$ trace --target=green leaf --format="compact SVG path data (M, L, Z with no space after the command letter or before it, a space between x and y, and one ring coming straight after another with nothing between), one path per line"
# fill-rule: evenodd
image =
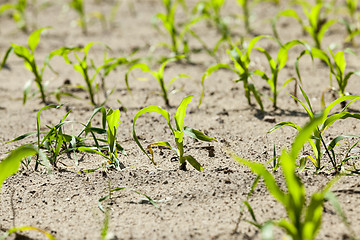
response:
M33 60L33 56L30 52L26 47L22 46L12 43L11 45L15 54L20 57L24 59L27 63L27 64L31 64L31 63ZM31 71L31 67L29 70Z
M31 33L31 34L28 39L28 44L29 48L31 51L33 53L37 46L39 42L41 33L45 30L51 28L49 27L46 27L38 29Z
M151 71L148 65L144 63L136 63L132 65L128 70L125 75L125 81L128 91L131 92L130 87L128 81L128 76L132 70L137 69L139 69L143 71L144 72L148 72L153 74L153 76L156 72Z
M218 70L222 68L233 70L228 64L224 64L220 63L213 66L210 66L203 75L201 81L202 91L198 106L199 108L201 104L205 93L205 87L204 83L206 78L212 74L213 72Z
M95 149L87 147L79 147L78 150L83 152L90 153L95 153L104 157L107 159L108 159L110 158L101 152Z
M273 175L261 164L256 162L252 162L239 157L231 153L231 157L241 164L246 166L250 168L256 174L261 176L264 180L269 192L280 202L285 205L286 203L286 196L284 192L280 189L275 180Z
M41 229L31 226L24 226L20 227L15 227L8 230L5 234L5 238L11 234L18 232L29 231L29 230L38 232L43 234L50 240L56 240L56 238L52 235L49 233ZM2 239L3 235L2 237L0 239Z
M336 23L338 21L334 20L330 20L328 21L324 24L322 26L319 32L318 33L318 37L320 44L325 34L329 27Z
M37 134L37 132L28 132L30 133L26 133L11 140L5 143L9 143L21 140L29 136L31 136Z
M151 156L149 156L140 143L136 134L135 129L135 125L138 118L140 116L145 113L158 113L162 115L165 119L167 122L169 127L174 134L174 131L171 125L170 120L170 113L165 110L157 106L149 106L140 110L135 116L133 121L132 134L134 139L136 143L139 147L146 155L152 162L152 163L156 165L156 163L152 160Z
M339 70L340 71L339 74L340 75L344 74L346 66L346 62L345 58L344 53L343 51L340 51L338 52L334 55L333 56L335 63L335 65Z
M329 114L332 108L338 104L344 101L346 101L352 99L353 99L351 103L356 102L354 101L360 100L360 96L356 95L347 95L349 96L344 96L337 99L327 106L323 111L323 121L325 121L325 120ZM348 105L347 106L348 108Z
M283 68L286 65L288 53L289 49L296 45L300 45L299 44L303 45L305 44L301 41L297 40L293 40L284 44L280 49L277 56L278 68L279 70Z
M106 118L107 124L108 122L108 127L110 130L118 128L121 122L120 119L120 111L119 109L113 110L111 109L107 115Z
M280 128L285 126L289 126L299 131L301 130L301 127L297 126L292 122L288 121L285 121L281 122L277 124L270 129L269 129L267 133L270 133Z
M12 53L14 49L12 46L8 48L4 56L0 66L0 70L5 66L7 59L11 53L11 51Z
M218 141L215 138L207 136L202 132L198 130L188 127L185 126L184 129L184 134L188 136L198 140L207 142Z
M40 148L40 123L41 113L43 110L57 108L59 108L63 105L58 105L50 104L52 105L48 105L42 108L38 111L36 115L37 123L37 133L38 145Z
M334 181L331 181L325 189L319 193L314 193L311 197L310 203L309 204L306 210L306 212L303 230L303 236L307 239L315 239L316 236L321 226L321 220L323 209L323 205L325 201L325 196L327 192L327 188L332 185Z
M147 198L150 203L155 207L160 210L160 208L152 198L151 198L147 195L138 191L134 190L132 191Z
M322 131L326 129L330 126L335 123L335 121L339 120L340 119L345 119L349 118L360 119L360 114L353 114L346 112L339 112L341 113L334 114L327 118L323 124L322 123L321 129Z
M182 132L183 130L183 124L186 113L186 111L187 107L191 100L192 100L193 96L188 96L184 98L177 109L175 116L175 120L177 128L178 131Z
M360 136L352 135L342 135L338 136L335 138L328 144L327 148L329 151L333 150L333 149L338 143L339 142L344 139L349 138L355 137L359 137Z
M2 183L9 177L14 174L18 172L19 167L22 160L23 159L29 156L32 156L38 153L37 148L33 145L24 145L10 152L10 153L5 159L0 162L0 188L1 190Z
M185 156L183 158L189 162L195 169L199 171L203 171L203 169L201 165L199 165L201 164L197 162L197 160L190 155Z

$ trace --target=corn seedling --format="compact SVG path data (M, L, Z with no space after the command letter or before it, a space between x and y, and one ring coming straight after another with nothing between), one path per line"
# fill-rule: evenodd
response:
M194 12L199 14L210 21L210 22L214 24L217 29L222 36L222 40L230 40L230 31L229 27L222 16L221 15L221 10L225 4L226 0L203 0L199 2L198 2L193 11Z
M301 5L302 7L308 23L304 23L303 19L298 15L296 11L292 9L288 9L281 12L276 15L273 20L273 30L275 38L280 42L281 42L276 28L276 24L279 17L282 16L291 17L297 20L302 27L304 32L307 32L313 39L316 48L321 49L322 40L329 27L335 23L336 23L336 20L327 20L325 16L322 16L322 12L324 11L324 5L320 2L313 6L309 6L309 4L305 1L301 1Z
M272 93L272 97L269 97L273 104L274 109L278 108L277 103L277 97L279 93L279 91L283 88L290 82L296 79L293 77L285 81L285 83L280 87L282 88L278 89L278 79L279 71L286 65L287 61L288 52L292 47L300 44L306 46L304 43L298 40L292 40L281 46L281 47L278 52L276 59L273 59L270 55L265 49L258 47L256 47L256 49L263 53L266 57L270 67L271 71L271 77L269 77L266 73L259 70L258 69L253 72L254 74L258 75L267 82L269 86Z
M349 95L341 97L335 100L322 110L322 115L318 122L319 122L318 126L314 129L312 137L308 139L308 143L309 143L312 149L314 156L309 155L305 156L313 163L317 170L323 169L322 165L321 160L324 154L328 156L331 164L335 173L339 173L342 168L342 163L348 160L348 152L343 161L337 161L335 157L334 151L334 147L339 144L340 141L346 138L353 137L359 137L352 135L342 135L335 137L327 146L323 137L324 131L335 123L338 119L345 119L349 118L360 119L360 114L346 112L346 110L354 101L360 100L360 96ZM315 112L314 112L308 97L300 85L300 89L304 98L305 98L306 104L302 101L296 97L291 95L298 103L300 103L307 113L310 119L313 120L316 116ZM268 131L270 133L280 128L285 126L289 126L301 132L302 128L289 121L285 121L277 124ZM352 100L342 110L342 111L338 113L330 114L330 112L338 103L339 105L342 101ZM306 163L306 157L301 164L303 167ZM325 150L321 150L323 146Z
M10 11L13 19L19 29L25 32L29 31L28 30L28 25L26 16L27 4L27 0L17 0L17 2L15 3L5 3L0 6L0 15L2 15L7 12Z
M146 107L139 111L135 116L133 122L132 134L135 141L139 147L146 155L152 163L156 165L153 155L153 150L151 146L160 146L169 148L175 151L180 161L180 169L186 170L186 162L189 162L196 170L201 171L203 170L202 166L198 163L196 159L190 155L184 155L184 141L183 137L186 135L193 138L198 140L207 142L216 141L216 139L211 137L207 136L202 132L189 127L183 126L184 118L185 118L187 105L189 104L193 96L189 96L184 98L177 109L176 113L174 117L176 125L176 128L173 128L170 121L170 114L165 110L157 106L152 106ZM135 129L135 125L138 117L145 113L158 113L162 115L165 119L173 135L176 144L176 148L172 147L169 142L156 142L148 145L147 148L150 154L147 153L140 143L136 134Z
M250 26L250 18L249 1L247 0L237 0L237 3L241 6L243 13L243 17L245 29L248 34L252 33L252 30Z
M81 146L77 149L84 152L93 153L100 155L107 159L109 164L114 167L122 169L126 167L120 162L118 154L119 151L126 155L124 149L118 144L117 139L117 130L121 122L120 119L120 110L118 109L116 110L110 109L107 113L104 107L99 108L95 109L93 114L85 125L83 129L78 136L79 138L84 131L85 133L85 138L90 132L96 146ZM93 128L91 125L91 120L98 112L102 112L102 120L103 118L102 128ZM100 134L106 134L106 139L102 139L95 136L95 133ZM105 144L99 144L103 142ZM107 123L107 128L105 127Z
M216 57L216 53L223 42L228 43L229 47L231 44L231 33L230 28L224 17L221 14L221 10L225 4L226 0L202 0L197 3L193 9L193 13L199 15L200 19L204 19L206 20L216 27L217 31L221 34L221 38L217 42L211 52L204 42L203 45L208 53L218 61L218 57ZM199 37L194 36L201 42L202 42Z
M175 0L162 0L163 5L165 8L165 13L158 13L154 16L153 21L154 26L159 30L159 29L156 24L156 21L159 20L161 21L164 27L167 31L171 39L171 44L169 45L165 43L161 44L164 46L169 48L173 53L176 56L180 54L179 45L184 42L184 49L186 49L186 41L179 37L181 36L181 35L178 29L175 18L178 5L183 1Z
M50 130L47 132L40 132L40 119L42 110L50 109L59 108L59 105L47 105L39 110L36 115L37 125L37 132L32 132L26 133L8 142L15 142L26 138L30 136L36 135L36 141L29 143L33 146L35 146L38 152L37 159L35 165L35 171L37 171L39 165L43 163L45 158L45 164L49 163L56 168L56 164L60 155L65 152L74 151L73 145L81 146L83 140L74 136L66 134L64 130L64 125L70 123L70 121L65 121L65 120L70 112L67 112L65 116L60 120L59 124L52 126L46 126ZM40 152L47 155L39 159Z
M77 13L79 15L79 19L77 21L79 26L81 27L83 34L87 35L87 22L86 15L85 11L84 4L83 0L71 0L71 1L69 4L70 8L74 9Z
M251 53L255 46L258 41L263 38L269 38L269 36L262 35L254 38L246 45L245 44L241 50L235 46L234 46L232 50L228 50L227 52L231 59L233 63L233 67L227 64L220 63L213 66L209 67L203 75L201 84L202 86L202 92L199 103L199 108L201 104L205 93L205 79L209 76L215 71L222 68L228 69L232 71L237 74L239 78L234 82L242 82L245 92L245 96L247 100L249 105L252 105L251 100L251 96L252 94L262 111L264 110L260 92L257 89L254 84L250 82L254 74L260 74L259 70L251 71L250 66L251 61L250 57ZM287 56L283 54L284 56L282 61L286 62Z
M9 68L8 65L6 63L7 60L10 55L13 51L13 47L9 47L5 53L0 66L0 70L5 67L6 68L10 69Z
M360 72L356 71L352 71L345 74L346 66L346 62L345 58L344 51L338 51L335 55L329 47L329 50L331 57L324 51L320 50L321 49L312 48L301 53L297 60L296 65L297 74L300 81L301 81L301 78L298 65L299 61L303 55L308 54L313 58L317 58L321 60L329 67L330 71L330 85L332 88L332 80L334 76L338 85L338 90L340 97L350 94L346 92L346 88L349 80L352 75L356 75L360 76Z
M233 67L227 64L220 63L213 66L209 67L203 75L201 84L202 86L202 92L198 106L200 107L202 101L205 94L205 79L209 76L215 71L222 68L228 69L234 72L238 75L239 79L234 82L238 82L242 81L245 92L245 96L247 99L249 105L251 105L251 93L252 93L257 102L263 112L263 106L260 93L259 93L254 84L249 82L253 74L254 73L250 71L249 66L251 61L250 59L250 55L257 41L265 36L259 36L252 39L248 45L241 50L235 46L231 51L227 51L233 63Z
M32 79L26 83L24 91L23 102L25 104L29 95L31 91L31 85L34 80L40 93L42 102L46 104L47 102L46 84L44 83L43 78L44 71L47 65L54 73L54 71L49 64L51 58L56 55L57 50L55 50L48 55L45 59L41 68L36 62L35 57L35 50L39 42L41 33L49 27L44 27L46 28L41 28L31 33L28 39L28 47L19 45L12 43L12 50L8 50L14 52L18 57L23 59L26 68L33 73L35 79ZM31 94L36 94L36 91Z
M170 105L168 97L168 92L173 82L182 77L186 77L189 78L191 77L185 74L180 74L171 79L167 85L165 84L163 74L164 76L164 70L168 63L172 62L184 57L185 56L181 55L176 58L172 58L168 59L161 64L160 68L156 71L152 71L147 64L143 63L136 63L132 65L126 73L125 76L125 81L128 91L131 92L128 80L130 72L134 70L135 69L139 69L145 73L149 73L155 78L159 85L161 89L161 95L163 98L166 105L166 106L170 107Z
M314 117L307 125L300 130L292 145L290 152L284 149L280 157L280 162L284 179L286 184L287 192L283 191L279 184L275 180L274 176L268 171L264 165L251 161L243 159L235 155L231 155L237 162L250 168L254 173L263 178L266 186L269 192L278 202L282 204L286 211L287 218L276 220L271 220L264 224L258 224L257 220L252 224L257 227L262 228L263 232L268 230L273 225L277 226L284 230L291 240L305 240L315 239L318 232L321 226L321 220L324 202L328 199L335 197L330 192L330 187L336 182L338 178L333 179L320 191L314 193L309 197L306 196L306 190L304 185L296 173L295 164L299 153L304 144L310 139L312 134L321 122L323 117ZM273 239L271 231L270 237L265 239Z
M79 72L85 81L85 85L77 85L77 87L86 91L90 100L90 103L94 106L101 106L105 104L109 96L113 91L112 89L109 93L105 87L105 77L118 66L124 64L131 63L125 58L107 58L107 51L105 51L103 64L98 67L96 67L93 60L88 60L89 54L88 56L89 51L94 44L97 44L94 42L89 42L85 47L81 48L68 48L60 49L56 54L63 56L66 63L72 65L75 71ZM105 99L101 104L95 100L95 96L99 91L100 87L103 90ZM97 80L96 82L96 78L99 74L101 83L100 85ZM82 59L76 52L80 52L84 53ZM75 57L74 61L70 60L70 53ZM91 71L94 73L91 76Z

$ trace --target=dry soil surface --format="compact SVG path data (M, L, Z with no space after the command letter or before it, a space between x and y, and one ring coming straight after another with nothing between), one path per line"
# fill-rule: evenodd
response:
M124 190L113 192L111 197L101 203L109 215L108 239L260 239L261 235L257 229L245 221L252 219L246 210L239 222L240 212L255 176L251 171L235 162L227 153L232 152L242 157L265 164L272 158L274 145L278 155L283 148L289 148L296 134L292 128L283 128L268 135L267 131L276 123L289 120L303 126L308 120L306 113L287 93L294 93L294 81L279 92L278 110L273 110L271 101L266 97L271 92L262 79L255 79L255 84L263 94L265 112L261 112L257 105L248 106L241 83L235 83L236 75L230 71L220 69L205 81L206 89L202 106L197 107L201 92L201 78L206 69L217 62L204 52L191 55L192 64L175 62L165 69L165 82L180 73L188 74L191 78L182 78L174 83L170 97L171 108L165 107L156 82L147 75L136 70L130 77L131 95L126 89L124 78L127 66L120 67L106 79L107 89L115 89L106 104L108 108L120 108L119 100L128 110L120 112L122 122L118 131L118 140L128 154L120 157L126 168L122 170L101 169L93 173L85 173L80 171L100 167L106 160L100 156L78 152L78 166L73 155L63 154L50 174L45 168L35 173L33 163L27 168L23 165L18 173L5 181L1 190L0 233L15 226L33 226L51 233L58 239L99 239L106 215L98 208L98 200L109 194L109 189L126 186ZM151 24L152 16L164 10L160 1L122 1L114 21L104 30L98 20L91 19L86 36L72 22L78 18L74 11L65 9L66 1L54 1L46 8L39 11L37 17L31 16L30 21L39 27L52 26L41 38L36 54L39 64L49 52L63 46L83 46L92 41L101 41L113 49L108 55L116 57L127 56L135 49L140 49L133 57L146 57L156 68L155 59L170 55L167 49L159 48L149 54L150 47L168 40L168 36L160 34ZM203 165L204 171L200 173L188 166L188 171L178 170L179 162L174 160L175 152L165 149L154 148L156 166L142 153L133 140L131 132L133 116L142 108L151 105L162 106L174 114L181 99L188 95L194 95L185 119L185 125L199 129L216 138L218 142L206 143L185 138L185 151L193 156ZM6 142L24 133L36 131L36 112L44 105L35 97L22 104L23 86L33 76L24 67L20 59L12 54L0 76L0 153L2 158L17 145ZM329 86L329 70L324 64L305 56L300 62L303 86L315 108L320 109L321 94L325 92L327 104L334 99L327 90ZM357 175L344 176L332 187L356 235L360 236L360 183ZM57 124L70 108L67 120L85 123L92 113L93 107L86 101L63 96L61 102L65 105L59 109L42 111L41 126ZM285 210L268 192L261 181L249 201L259 222L285 217ZM173 143L172 137L164 119L159 114L142 115L135 126L143 144L166 140ZM50 61L58 76L46 69L44 74L50 93L70 81L71 85L84 84L80 74L76 72L58 56ZM326 203L324 209L321 229L317 239L347 239L352 235L331 205ZM270 3L263 3L252 6L252 26L256 34L271 34L271 18L282 9L288 7L284 0L279 7ZM308 168L299 174L305 185L308 195L317 192L334 177L329 164L319 174L314 174L314 167L308 162ZM1 20L0 51L2 56L11 43L26 44L28 35L18 30L12 20L3 16ZM243 35L247 42L253 37L245 34L242 21L235 17L242 11L234 0L229 0L221 13L227 17L236 41ZM298 23L291 19L284 18L278 23L279 33L283 42L302 38L312 44L312 38L303 34ZM341 134L359 135L358 121L347 119L338 122L325 133L326 142ZM341 24L334 24L325 36L323 46L337 44L341 49L346 32ZM290 51L288 64L280 73L280 82L295 76L294 61L304 47L295 47ZM211 46L221 37L211 25L201 24L194 29ZM86 12L100 11L109 16L114 1L86 1ZM254 50L252 67L270 71L264 56ZM275 56L279 48L273 40L263 39L258 43ZM100 63L103 57L103 46L97 45L89 51L89 57ZM352 77L347 89L353 94L360 94L360 86L358 77ZM359 69L358 57L347 55L349 71ZM354 138L337 147L336 151L340 158L356 139ZM22 232L22 239L45 239L44 235L34 232ZM68 134L76 134L82 126L77 122L66 126ZM146 194L153 199L161 209L156 208L133 190ZM358 168L358 157L345 164L346 168ZM230 63L230 59L223 49L220 62ZM275 175L280 184L284 186L281 171L277 171ZM190 40L190 47L194 49L201 46L196 40ZM72 92L78 96L86 99L86 92ZM359 112L360 106L355 103L350 110ZM136 77L149 77L149 81L137 81ZM101 124L98 116L92 125ZM284 234L276 231L278 240ZM190 1L188 5L193 6L195 1ZM329 160L324 156L323 164Z

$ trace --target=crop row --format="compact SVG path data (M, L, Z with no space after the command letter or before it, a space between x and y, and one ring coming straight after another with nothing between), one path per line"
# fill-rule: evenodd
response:
M282 190L269 170L262 164L240 158L234 154L230 154L236 161L248 167L259 176L255 181L248 196L250 197L260 178L264 179L266 186L275 199L283 205L287 213L287 217L276 221L270 220L262 224L258 222L248 201L243 202L252 217L251 223L265 233L274 226L279 226L293 239L314 239L320 228L324 201L330 201L335 206L340 206L335 197L329 190L339 177L334 178L322 191L306 196L305 187L298 176L309 160L319 172L329 162L332 170L338 177L343 173L356 173L357 169L346 170L344 164L352 158L351 151L358 143L352 145L343 159L337 159L334 148L345 138L359 138L352 134L333 137L331 143L326 143L323 137L324 132L338 120L350 118L360 119L360 114L348 112L349 106L360 99L360 96L348 94L346 88L353 75L359 75L358 71L347 71L345 53L352 53L351 49L337 50L330 48L325 50L322 42L327 31L336 21L331 17L336 8L335 1L326 2L322 1L312 4L307 1L292 1L303 9L304 17L292 8L279 12L272 20L273 36L263 35L252 37L250 1L242 0L236 2L242 7L245 30L251 36L249 41L234 41L232 28L221 14L225 0L200 0L190 11L185 0L162 0L165 11L155 15L155 24L166 30L171 41L158 44L171 50L170 57L164 57L157 70L145 63L144 58L122 57L108 57L107 52L108 47L101 43L90 42L83 47L69 47L63 46L48 53L41 65L35 55L42 32L50 30L48 27L37 29L29 35L27 47L12 43L4 55L1 68L7 67L7 60L13 53L24 62L26 68L32 72L34 79L25 85L23 103L27 102L31 96L39 95L45 106L37 112L37 120L36 132L27 133L15 138L11 142L19 141L30 136L37 137L32 143L23 145L10 152L8 156L0 162L0 185L10 176L16 173L22 162L26 167L35 160L35 171L42 165L49 169L55 168L60 154L72 153L76 162L78 151L97 154L107 159L107 164L89 172L104 168L125 169L119 154L126 154L125 149L118 143L117 134L120 124L120 110L106 109L104 106L114 89L106 89L106 77L119 66L127 66L124 82L130 92L131 72L135 69L150 73L158 84L166 109L170 106L168 95L170 87L177 79L191 77L182 73L167 81L163 78L166 67L170 62L191 62L192 50L188 43L190 38L197 40L202 46L202 50L217 62L206 70L201 78L202 93L200 97L199 108L206 99L206 80L213 72L223 68L232 71L237 78L236 82L242 82L245 97L249 105L264 111L263 99L265 95L257 86L257 76L268 84L274 109L278 108L278 94L289 82L296 82L300 89L303 100L294 94L290 96L303 107L309 118L309 123L301 127L292 122L286 121L276 124L269 132L288 125L299 132L289 150L283 150L281 154L272 159L274 172L281 166L287 191ZM172 127L172 119L168 111L157 106L149 106L140 110L133 118L132 135L136 143L145 155L155 164L152 146L166 147L175 151L180 163L180 169L186 170L186 162L199 171L203 170L202 166L193 156L184 154L184 135L203 141L210 142L216 140L195 129L183 125L188 105L193 96L188 96L181 101L174 117L176 127ZM51 59L55 56L60 56L82 76L84 83L75 87L85 90L92 106L96 109L86 123L76 123L82 125L82 130L76 135L66 135L66 125L75 123L66 120L70 110L56 125L48 126L48 132L41 132L40 115L43 110L61 107L62 96L78 97L60 88L53 92L49 92L43 76L46 69L54 70L51 65ZM328 105L322 100L322 111L318 113L314 111L309 98L303 88L300 68L301 58L308 54L314 62L316 58L325 64L329 72L329 85L333 87L332 80L336 78L337 99ZM146 149L142 146L135 131L136 121L141 115L152 111L163 116L174 138L175 147L168 142L156 142L148 145ZM292 40L283 44L277 30L277 21L285 16L296 19L304 32L313 38L312 45L302 40ZM358 26L357 1L349 0L345 2L346 16L341 19L349 35L343 40L354 44L355 35L360 34ZM208 22L216 28L219 33L219 39L214 47L210 47L192 28L202 21ZM14 5L5 4L0 9L0 13L12 9L14 19L22 30L28 31L26 20L26 1L19 1ZM269 65L269 72L254 68L252 64L252 51L257 51L265 56ZM104 46L104 61L97 67L88 54L95 43ZM87 31L87 18L82 1L74 1L69 4L79 13L80 24L85 35ZM286 80L279 87L279 73L284 67L292 64L297 75ZM276 57L271 56L270 52L258 45L258 41L272 41L279 47ZM301 48L294 63L288 64L288 52ZM93 127L91 123L96 114L101 114L101 127ZM310 146L313 153L299 157L301 151L307 142ZM220 62L219 53L222 48L226 50L229 62ZM179 22L177 17L178 10L184 12L187 20ZM49 99L54 94L59 104L49 104ZM342 110L334 115L332 111L338 105L342 105ZM346 218L340 207L336 210L342 217L347 226ZM96 94L104 93L103 101L97 101ZM37 89L31 88L34 82ZM279 1L272 2L280 5ZM257 105L251 103L255 100Z

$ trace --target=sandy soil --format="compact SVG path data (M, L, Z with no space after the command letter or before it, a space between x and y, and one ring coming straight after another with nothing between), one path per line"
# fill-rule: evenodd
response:
M78 173L83 170L99 167L106 159L90 154L78 153L80 160L77 166L73 157L62 156L50 175L44 168L35 173L31 165L5 181L1 189L0 234L13 226L29 225L43 229L52 234L58 239L99 239L106 214L98 209L98 199L109 194L109 189L123 186L127 189L115 192L102 205L109 213L109 239L261 239L258 229L244 221L251 218L247 211L239 223L240 210L255 177L248 169L236 163L227 153L231 151L244 158L264 163L272 158L274 144L278 153L292 142L296 132L288 127L270 134L266 133L276 122L292 121L299 125L305 124L308 118L304 110L287 93L294 93L294 83L290 84L280 92L278 101L279 109L273 111L271 101L264 96L265 112L261 112L257 106L251 107L247 104L242 86L232 81L237 77L230 71L219 70L206 80L206 91L202 106L197 108L201 92L201 77L207 68L217 62L205 53L191 55L194 64L172 63L165 71L165 80L182 73L190 75L191 79L179 79L174 85L175 93L170 95L170 104L176 107L184 96L195 95L189 106L184 125L200 129L219 141L211 143L205 143L185 138L185 151L197 158L204 168L204 172L178 170L179 163L171 160L175 153L168 150L155 148L155 167L138 148L132 138L131 131L133 117L143 106L156 105L165 107L155 80L137 81L134 77L149 76L135 71L130 80L132 95L127 92L124 80L126 66L120 67L107 78L107 87L116 89L105 106L115 109L121 107L117 99L127 108L127 112L122 111L118 140L128 154L120 157L126 168L122 170L105 169L90 173ZM36 19L32 18L37 27L52 26L42 37L35 54L39 62L51 51L60 47L85 45L92 41L100 41L113 48L109 55L117 57L130 55L134 48L140 48L134 57L150 57L156 58L169 55L169 50L159 48L149 55L149 47L168 40L167 36L159 34L151 24L152 17L163 10L160 1L122 1L113 25L104 31L98 21L92 20L86 36L82 34L80 28L70 23L78 17L72 10L66 10L62 1L54 1L49 7L40 11ZM36 112L43 106L37 98L29 99L26 105L22 105L23 86L32 75L25 69L21 60L13 55L8 60L8 69L2 69L0 77L0 153L2 158L17 145L5 143L24 133L36 130ZM332 188L356 234L360 236L360 194L360 183L357 175L343 176ZM304 87L316 109L320 108L320 95L329 87L328 70L321 62L305 57L300 63ZM64 97L61 102L65 105L59 109L43 111L41 121L42 126L55 124L72 108L67 120L86 122L94 109L87 101ZM250 201L259 222L285 217L285 211L269 194L261 181ZM137 132L143 144L159 141L173 141L165 122L160 116L148 114L141 117L137 123ZM326 203L323 215L323 224L317 239L350 239L351 233L330 204ZM47 69L45 74L50 92L63 85L67 79L74 85L82 83L81 76L60 58L56 57L50 62L59 75L55 75ZM276 6L268 2L253 6L252 27L257 34L271 34L271 18L288 4ZM28 35L19 31L11 20L3 16L0 38L0 51L2 55L11 43L26 44ZM309 194L319 191L333 177L328 165L321 174L314 174L314 168L308 163L309 168L300 174ZM297 22L284 18L278 24L279 32L283 42L295 39L303 39L312 44L311 38L303 34ZM326 132L325 137L327 141L341 134L359 134L358 121L348 119L338 122ZM336 23L325 36L323 46L336 44L341 48L346 31L342 25ZM289 52L289 64L280 73L280 82L296 75L293 62L304 48L296 47ZM210 44L214 44L220 36L211 26L196 26L198 34ZM114 1L104 1L100 4L87 0L86 12L100 11L108 14ZM229 21L235 34L234 39L244 36L248 40L241 21L232 17ZM226 16L234 16L242 11L233 0L229 0L222 14ZM254 51L253 58L254 66L269 72L268 65L264 56ZM268 49L274 57L279 48L272 40L261 40L259 44ZM347 90L354 94L360 94L359 77L352 77ZM103 47L97 46L90 51L90 57L96 62L102 61ZM43 235L33 232L24 232L18 239L44 239ZM349 70L358 69L358 57L347 55ZM350 139L336 150L340 156L357 139ZM155 200L160 208L156 208L133 190L143 193ZM255 79L255 83L264 94L270 93L261 79ZM68 128L69 134L78 132L81 126L75 123ZM359 167L356 157L345 167ZM279 182L284 182L279 171L274 174ZM224 51L220 61L230 63ZM193 49L200 46L195 40L189 44ZM355 103L351 110L360 111L360 105ZM326 93L327 104L332 100L331 93ZM75 92L82 98L86 97L85 92ZM173 115L177 108L169 108ZM277 231L279 239L282 233Z

